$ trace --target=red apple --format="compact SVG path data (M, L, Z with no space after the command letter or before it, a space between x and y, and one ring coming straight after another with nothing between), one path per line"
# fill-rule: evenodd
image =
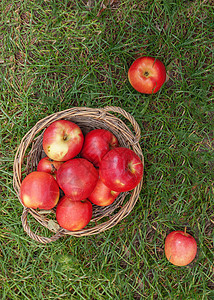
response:
M98 167L104 155L109 151L114 148L119 146L117 138L109 131L105 129L95 129L86 134L82 150L81 151L81 156L86 159L90 161L97 167Z
M47 210L51 209L58 203L59 197L59 187L56 181L53 176L45 172L40 172L36 171L32 172L25 177L21 184L20 191L20 197L22 202L26 207L36 209L38 208Z
M43 138L43 148L47 156L52 159L58 161L66 161L78 155L82 148L83 143L84 139L82 132L78 125L74 123L67 120L57 120L47 127L44 133Z
M56 213L56 217L57 221L61 227L70 231L75 231L80 230L86 226L90 221L92 217L92 204L86 199L85 199L81 201L73 201L69 198L65 196L63 196L60 200L57 206Z
M39 162L37 166L37 171L41 172L45 172L50 174L54 176L55 179L57 171L59 168L64 162L60 161L55 161L51 159L47 156L43 158L39 161Z
M56 178L59 185L67 197L69 197L74 201L79 201L87 198L91 194L95 187L98 179L98 172L95 168L92 163L85 159L81 158L75 158L66 162L58 169Z
M93 191L88 198L91 202L99 206L107 206L113 203L114 201L120 193L112 190L105 185L101 180L102 179L98 179L97 183L94 190Z
M168 260L173 264L177 266L184 266L190 263L195 258L197 251L197 244L195 240L190 234L186 233L186 231L173 231L166 237L165 244L165 254Z
M142 178L143 174L143 165L141 160L137 154L133 150L123 147L119 147L109 151L104 157L101 162L99 172L100 178L106 186L110 188L111 190L119 192L123 192L128 191L134 189L138 185Z
M149 94L156 93L161 87L164 83L166 79L166 72L164 64L159 60L153 57L144 56L139 58L135 60L129 69L128 74L128 78L130 82L134 89L141 93Z

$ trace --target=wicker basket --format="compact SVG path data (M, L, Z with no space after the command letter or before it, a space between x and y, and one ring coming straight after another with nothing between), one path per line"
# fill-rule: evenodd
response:
M67 119L79 125L83 132L85 134L91 130L98 128L109 129L118 139L120 145L131 149L139 156L144 164L144 158L139 144L140 136L140 130L139 126L133 117L123 109L113 106L102 108L93 108L81 107L68 109L51 115L39 121L23 138L19 146L14 160L13 179L13 185L20 202L23 205L20 199L19 194L22 178L31 172L36 170L37 165L40 159L45 156L42 147L42 142L44 130L53 122L60 119ZM48 211L41 211L24 207L21 220L24 229L31 238L41 243L49 243L56 240L62 236L69 235L79 237L97 234L106 230L114 226L130 213L138 199L142 184L143 178L138 186L130 192L122 193L116 199L113 204L105 207L100 207L93 204L93 216L88 226L81 230L73 232L61 228L55 220L50 218L50 214L55 214L55 209ZM45 237L38 235L31 230L28 223L27 216L28 212L33 216L36 221L54 233L53 237ZM129 128L122 120L110 112L121 114L123 118L127 119L133 127L133 133Z

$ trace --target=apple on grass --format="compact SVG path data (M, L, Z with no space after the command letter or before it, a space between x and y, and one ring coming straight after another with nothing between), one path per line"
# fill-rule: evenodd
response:
M43 136L43 148L47 156L52 159L58 161L66 161L78 155L82 148L84 140L84 137L82 132L78 125L70 121L64 119L55 121L50 125L46 129Z
M101 162L99 170L99 174L100 178L105 185L114 191L121 192L129 191L135 188L140 182L143 176L143 165L141 160L137 154L133 150L123 147L118 147L109 151L104 157Z
M113 203L114 201L120 193L112 190L105 185L101 180L102 179L98 179L97 183L94 190L93 191L88 198L93 204L100 206L107 206Z
M83 158L75 158L65 162L58 170L56 177L58 183L60 187L63 191L67 197L71 198L74 201L79 201L87 198L91 194L95 187L98 179L98 172L91 162Z
M128 78L130 83L133 87L136 90L141 93L150 94L158 92L159 90L166 80L166 70L164 64L159 60L153 57L145 56L144 56L135 60L131 66L128 71Z
M36 209L38 208L48 210L53 208L58 203L59 197L59 187L56 181L53 176L45 172L34 171L27 175L22 182L20 188L20 197L22 202L26 207Z
M86 159L93 163L96 167L99 167L99 165L102 159L107 152L114 148L119 146L117 138L109 131L105 129L95 129L86 134L84 141L83 147L81 151L81 156Z
M165 254L167 259L173 264L177 266L184 266L192 262L192 261L195 257L197 252L197 244L195 240L191 235L186 232L186 228L185 227L185 231L174 231L167 235L165 242Z
M47 156L43 158L42 158L39 162L37 166L37 171L42 172L46 172L54 176L55 180L56 179L56 175L57 171L59 168L64 162L60 161L55 161L50 158Z
M80 201L73 201L69 198L65 196L63 196L60 200L57 206L56 211L56 217L57 221L61 227L70 231L75 231L80 230L86 226L90 221L92 217L92 205L89 200L85 199Z

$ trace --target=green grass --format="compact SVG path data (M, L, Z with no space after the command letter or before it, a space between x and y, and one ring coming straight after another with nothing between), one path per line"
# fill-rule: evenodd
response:
M213 74L213 12L212 1L168 1L130 0L116 1L98 16L102 1L89 1L90 7L86 5L87 1L46 1L36 0L12 1L2 0L0 6L0 94L1 98L0 161L0 189L1 193L0 218L0 299L97 299L214 299L213 265L214 219L212 180L213 162L212 126ZM52 113L76 106L103 107L107 105L120 106L132 114L138 122L142 131L141 145L145 158L145 179L139 199L132 212L115 227L99 235L79 238L67 237L46 245L35 242L24 232L21 223L22 207L13 189L13 160L21 139L36 122ZM155 56L166 65L169 79L157 94L151 95L140 94L131 87L127 78L127 71L133 60L143 54ZM164 239L170 231L185 228L197 239L198 251L196 259L187 267L175 267L166 260L164 253ZM39 226L42 233L49 234Z

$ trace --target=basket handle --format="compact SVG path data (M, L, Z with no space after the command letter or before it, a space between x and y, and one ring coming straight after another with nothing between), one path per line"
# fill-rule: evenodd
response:
M43 237L36 234L32 232L27 221L27 215L29 210L28 208L24 208L21 219L24 230L31 238L38 242L45 244L58 240L62 235L62 234L59 229L58 232L57 230L56 234L49 238L47 237Z
M119 107L113 106L107 106L102 109L106 112L115 112L120 114L126 118L128 120L129 120L133 127L135 134L135 138L133 142L134 144L139 142L141 137L141 132L140 128L138 124L132 115L123 109Z

